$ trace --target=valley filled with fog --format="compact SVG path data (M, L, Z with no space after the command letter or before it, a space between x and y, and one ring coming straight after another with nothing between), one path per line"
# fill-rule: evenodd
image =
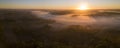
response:
M116 11L112 10L113 11L109 10L92 10L94 11L90 10L91 11L33 11L31 12L39 18L48 19L49 20L53 20L56 22L51 25L54 25L58 27L64 27L72 25L77 25L86 27L91 28L99 28L100 29L107 28L105 29L110 28L117 28L117 30L119 26L120 28L119 23L120 25L120 11ZM69 13L61 14L65 12L67 12Z

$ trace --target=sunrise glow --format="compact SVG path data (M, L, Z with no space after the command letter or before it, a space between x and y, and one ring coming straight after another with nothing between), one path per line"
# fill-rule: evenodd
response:
M83 3L76 9L81 10L88 10L89 8L87 4Z

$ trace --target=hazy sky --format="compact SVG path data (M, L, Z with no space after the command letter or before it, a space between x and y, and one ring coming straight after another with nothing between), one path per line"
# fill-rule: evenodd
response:
M81 5L80 4L84 2L87 3L90 8L96 8L94 9L103 8L115 9L117 9L115 8L120 9L120 0L0 0L0 8L19 8L34 9L45 9L43 8L48 9L72 9L77 7Z

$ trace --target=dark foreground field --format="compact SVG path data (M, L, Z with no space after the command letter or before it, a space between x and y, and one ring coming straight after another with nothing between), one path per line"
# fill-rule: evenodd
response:
M118 26L117 26L114 28L110 27L112 28L105 28L107 27L101 28L93 28L97 26L92 27L89 25L85 26L79 25L70 25L61 29L61 28L58 24L58 26L54 28L53 26L56 26L53 24L57 22L56 21L49 19L45 19L38 17L35 15L29 10L0 10L0 48L120 48L120 27ZM54 15L60 14L58 15L64 14L63 12L54 12L56 13L52 12L50 13L52 14L56 14ZM72 13L68 11L69 12L65 12L66 15L68 13ZM77 16L78 15L73 15L73 17ZM103 23L98 23L101 24ZM100 13L99 15L101 15ZM120 15L119 13L118 15Z

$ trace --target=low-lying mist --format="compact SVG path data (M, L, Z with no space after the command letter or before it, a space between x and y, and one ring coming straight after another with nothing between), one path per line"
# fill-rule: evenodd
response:
M61 15L60 13L62 12L55 14L53 14L49 13L53 11L42 12L44 11L32 11L32 13L36 15L36 16L44 19L48 19L56 21L54 24L55 25L58 27L58 26L62 27L61 26L65 27L71 25L78 25L87 27L91 26L91 28L114 28L118 27L116 28L120 27L119 24L120 24L119 20L120 22L120 13L118 12L108 11L104 12L106 11L100 11L102 10L98 11L70 11L72 12L69 11L66 15L66 13ZM56 11L55 13L58 12L60 11ZM64 12L63 10L62 14Z

